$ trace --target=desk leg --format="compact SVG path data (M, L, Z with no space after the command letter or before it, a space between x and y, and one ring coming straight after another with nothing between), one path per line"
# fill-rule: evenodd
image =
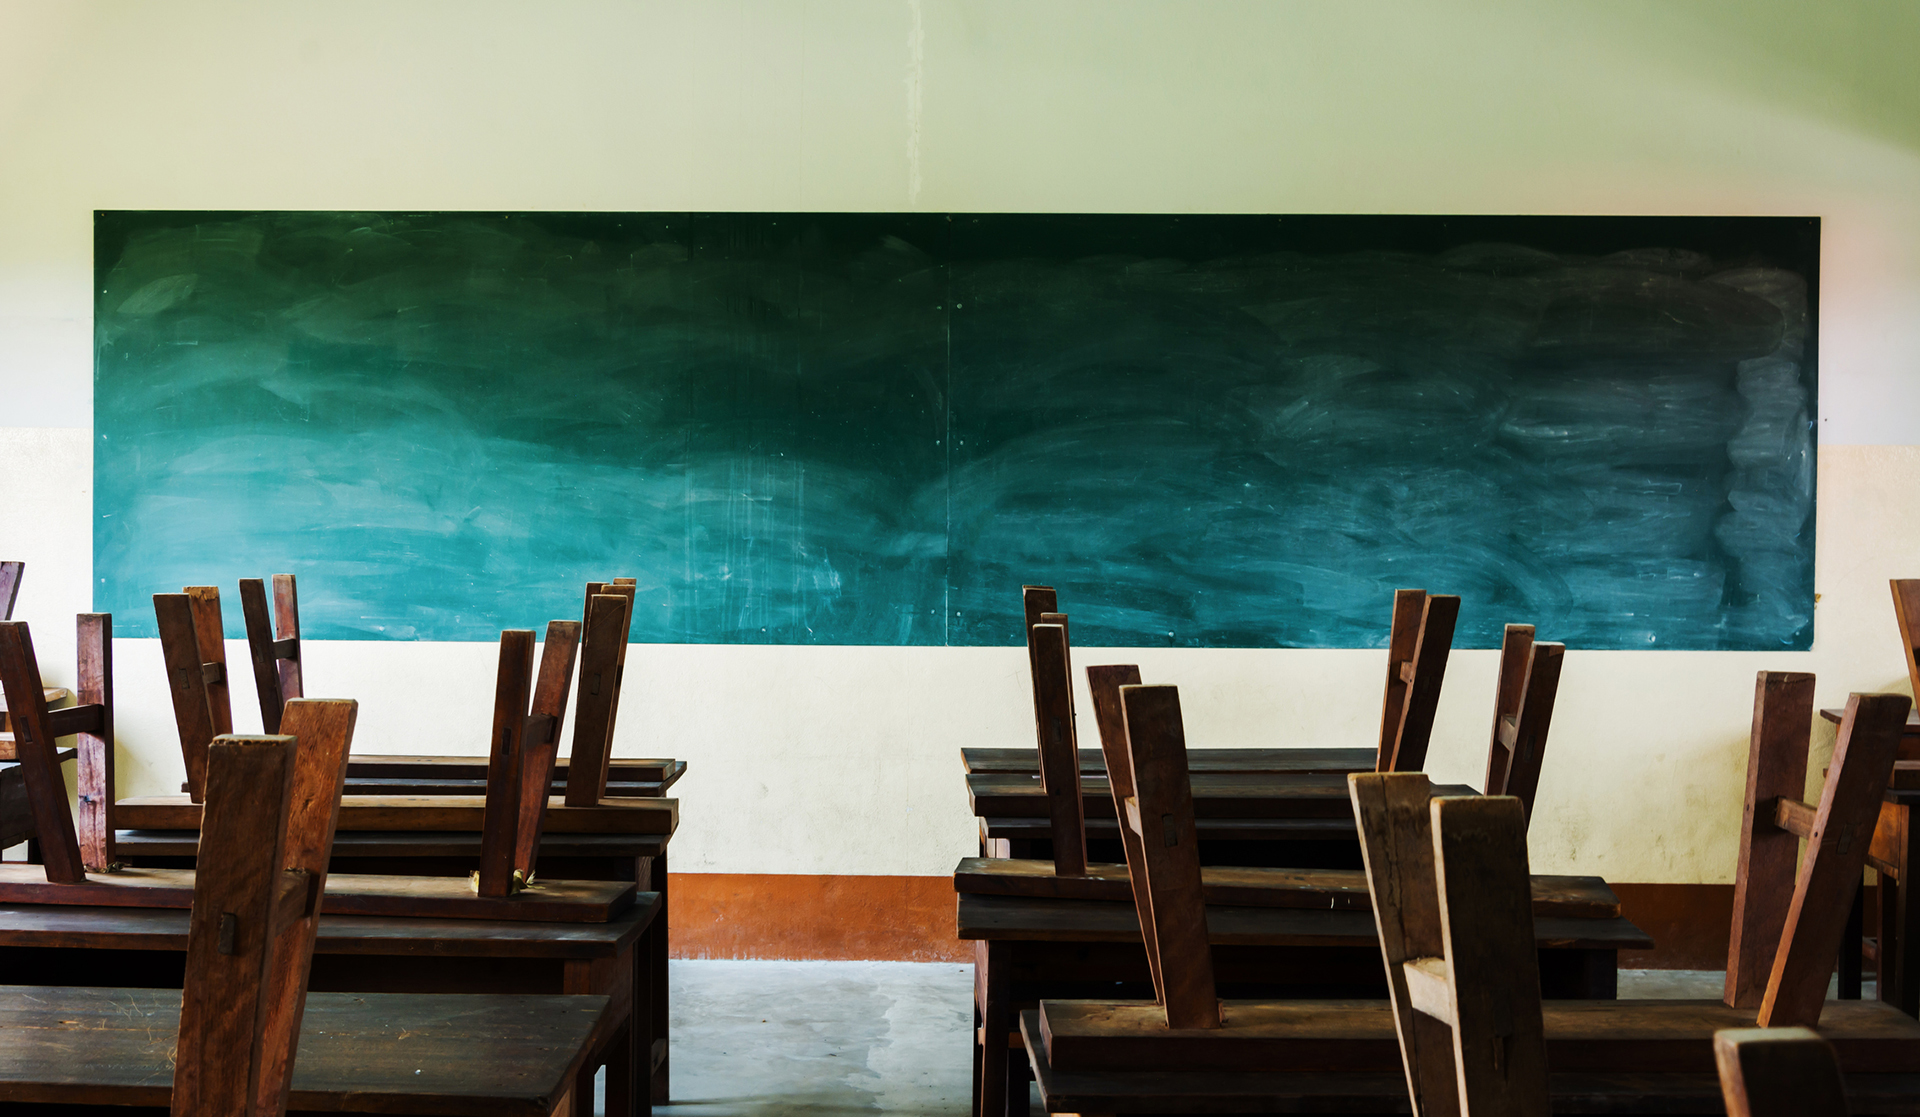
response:
M1856 883L1838 956L1837 997L1842 1000L1861 1000L1863 983L1864 929L1864 889Z
M650 979L649 983L650 1023L646 1030L646 1046L651 1068L650 1095L653 1104L665 1104L670 1098L669 1071L669 987L668 976L670 909L668 881L668 858L664 851L651 860L646 888L661 895L661 907L654 926L648 934Z
M613 959L568 960L564 968L564 991L569 994L605 995L610 998L609 1012L618 1023L603 1047L581 1068L573 1091L576 1104L583 1117L592 1117L595 1072L603 1064L607 1070L605 1113L610 1117L648 1117L652 1110L645 1096L634 1088L644 1073L642 1038L648 1005L632 997L638 986L635 977L640 962L630 950Z
M1920 1016L1920 889L1910 876L1920 859L1920 828L1912 825L1912 807L1903 805L1899 810L1895 846L1897 878L1883 872L1880 877L1881 909L1879 996L1910 1016Z
M1010 997L1010 945L998 942L975 941L976 981L976 1014L980 1024L975 1036L976 1098L975 1117L1005 1117L1008 1111L1010 1062L1006 1039L1015 1022Z

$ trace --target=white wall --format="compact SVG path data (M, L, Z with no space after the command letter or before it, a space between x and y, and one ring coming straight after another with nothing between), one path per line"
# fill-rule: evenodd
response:
M98 208L1434 212L1817 214L1823 218L1818 625L1814 652L1783 655L1571 651L1532 843L1537 868L1671 883L1730 880L1753 671L1762 667L1818 671L1823 705L1854 689L1906 688L1884 579L1919 570L1920 510L1920 256L1920 4L1881 2L1517 3L627 3L100 3L0 0L0 552L30 562L18 615L31 620L51 679L71 679L71 613L90 607L91 213ZM676 868L733 872L943 873L974 843L955 749L1030 738L1023 656L1015 649L651 647L636 648L619 751L689 758ZM1111 653L1181 687L1195 744L1370 743L1379 699L1379 652L1149 650ZM362 751L476 751L489 713L492 648L486 645L313 644L309 687L362 699ZM162 792L181 778L154 643L128 640L118 645L123 793ZM1432 766L1440 777L1477 782L1484 754L1494 654L1467 652L1452 664Z

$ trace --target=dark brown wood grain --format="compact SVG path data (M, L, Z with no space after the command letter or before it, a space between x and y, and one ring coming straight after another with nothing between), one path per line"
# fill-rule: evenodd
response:
M1489 784L1486 794L1512 796L1520 800L1528 822L1532 820L1564 657L1565 645L1557 643L1532 643L1528 650L1522 703L1512 724L1508 764L1498 791ZM1495 735L1505 736L1498 727Z
M603 797L608 772L622 653L630 620L631 597L625 595L592 592L600 583L589 585L581 652L579 656L579 697L576 703L575 729L567 769L566 801L573 806L589 806Z
M1052 829L1056 875L1083 876L1086 869L1085 829L1073 706L1067 626L1063 623L1037 623L1028 628L1035 709L1036 733L1041 760L1041 784ZM1058 614L1046 613L1042 617L1066 620Z
M193 622L194 639L200 658L213 736L232 733L231 701L224 643L224 628L218 587L213 586L190 586L184 588Z
M603 922L633 904L638 886L633 881L540 881L530 888L499 898L476 896L463 878L374 874L332 874L320 901L322 913L341 915L385 915L414 918L564 922ZM192 905L195 869L127 868L72 884L46 882L39 866L15 862L0 864L0 904L81 906L85 907L183 909Z
M304 687L296 577L290 572L271 576L271 584L275 616L274 625L275 641L274 652L282 702L304 697Z
M343 796L339 826L342 831L464 831L480 834L484 817L484 796L369 796ZM544 830L550 834L672 834L677 826L678 799L608 799L589 807L572 807L559 798L549 798ZM121 827L132 830L198 830L202 811L184 795L121 798L115 806Z
M195 804L204 800L206 747L215 735L213 718L197 635L192 601L186 593L153 595L157 630L161 645L186 775L187 793Z
M1482 786L1484 793L1492 795L1505 794L1513 753L1512 736L1525 695L1527 673L1535 629L1533 625L1507 624L1504 630L1498 669L1494 718L1490 738L1487 773Z
M1190 772L1197 773L1297 774L1319 773L1343 775L1351 771L1374 771L1376 752L1371 748L1280 747L1269 748L1199 747L1189 742ZM966 747L961 750L964 772L973 773L1014 774L1034 775L1039 770L1037 749L1004 747ZM1100 749L1083 747L1078 750L1082 775L1104 777L1108 767Z
M1365 873L1359 870L1202 865L1202 893L1210 905L1354 910L1370 910L1370 896ZM1058 877L1051 861L974 857L961 859L954 874L956 892L966 894L1047 897L1129 903L1134 899L1126 864L1092 864L1084 877ZM1620 900L1599 876L1533 876L1531 881L1534 913L1582 918L1612 918L1620 915Z
M1264 819L1331 819L1349 823L1352 819L1344 773L1244 774L1197 772L1190 776L1196 818L1250 821ZM978 772L965 777L971 807L975 816L988 819L1045 818L1049 815L1047 794L1031 776ZM1083 776L1080 781L1083 813L1088 820L1116 817L1111 790L1107 778ZM1434 794L1471 794L1474 790L1463 785L1440 785Z
M289 736L225 737L210 742L207 764L206 811L201 864L196 875L171 1100L174 1117L243 1117L264 1085L260 1076L267 1011L266 985L274 965L277 935L271 918L284 869L285 840L297 742Z
M1523 805L1510 795L1434 799L1431 806L1435 850L1434 863L1444 943L1445 981L1460 1111L1467 1117L1544 1117L1550 1110L1547 1076L1548 1064L1532 923L1526 844L1527 821Z
M296 742L280 868L300 875L311 884L312 896L286 928L269 963L262 992L265 1014L255 1101L257 1113L276 1113L285 1110L291 1063L299 1034L322 899L327 892L328 874L346 764L357 716L357 703L351 700L293 700L285 705L280 725Z
M1382 755L1378 770L1402 772L1423 770L1460 605L1457 595L1424 595L1418 628L1410 659L1404 668L1406 683L1402 705L1383 712L1383 739L1391 737L1391 752ZM1401 606L1396 594L1396 621ZM1386 723L1393 724L1390 734L1384 728Z
M278 733L285 703L274 646L274 629L264 579L239 579L238 584L253 676L264 732Z
M513 864L524 882L533 880L552 776L581 636L581 622L556 620L549 623L532 697L523 744Z
M1745 806L1743 814L1724 997L1726 1004L1755 1010L1760 1006L1786 921L1787 905L1780 900L1791 893L1799 859L1799 839L1777 825L1775 804L1781 799L1798 800L1805 790L1815 677L1809 673L1763 672L1757 674L1749 744Z
M112 619L110 614L90 613L77 616L77 701L81 710L98 710L96 721L76 731L77 767L77 833L84 865L90 871L105 871L115 862L115 783Z
M1135 797L1125 720L1120 688L1143 682L1137 665L1105 665L1086 668L1103 760L1100 768L1107 780L1116 818L1124 818L1126 800ZM1137 903L1133 883L1135 867L1145 865L1140 835L1124 823L1117 827L1126 863L1118 868L1124 895L1117 888L1097 897L1087 892L1078 897L1134 902L1145 942L1154 940L1151 906ZM1157 1002L1165 1003L1165 989L1157 952L1148 949L1147 959ZM1085 878L1088 888L1099 888L1113 875L1109 872L1091 873ZM956 872L956 890L964 892L973 890L960 887L961 874ZM1070 886L1054 874L1055 885ZM1086 831L1084 814L1081 826L1083 837ZM989 869L1003 878L1009 874Z
M1177 687L1134 685L1120 688L1134 795L1127 800L1123 825L1131 826L1140 837L1142 872L1135 876L1136 905L1146 904L1153 931L1146 947L1157 954L1168 1028L1216 1028L1220 1021L1201 883L1197 841L1185 756L1184 736Z
M450 755L357 754L349 758L348 779L368 778L484 780L486 775L486 757ZM687 761L668 758L615 758L610 764L613 781L623 783L671 782L686 771ZM570 768L570 759L562 755L555 760L555 779L565 778Z
M44 687L26 621L0 621L0 687L6 694L21 776L25 785L35 833L40 845L46 881L71 884L84 879L84 864L67 798L56 742L56 732L46 708Z
M484 897L502 897L511 894L515 835L521 808L520 790L535 636L533 630L503 630L500 639L487 787L484 799L481 857L478 872L478 894Z
M1401 589L1395 591L1390 624L1385 691L1383 697L1381 727L1374 768L1379 771L1390 771L1402 726L1411 672L1427 595L1422 589Z
M1434 859L1431 810L1432 788L1424 773L1357 773L1348 777L1372 903L1375 930L1385 969L1407 1093L1416 1111L1445 1115L1459 1112L1452 1029L1417 1011L1405 967L1409 961L1443 955L1445 944Z
M11 620L24 571L24 563L19 561L0 561L0 621Z
M314 993L309 998L288 1104L291 1111L458 1115L470 1117L545 1117L564 1101L597 1036L609 1002L605 996L454 994ZM0 987L0 1094L17 1103L168 1106L171 1055L181 1010L180 992L155 989Z
M1846 1117L1848 1111L1846 1087L1833 1046L1817 1033L1807 1028L1775 1028L1767 1029L1728 1029L1714 1036L1714 1051L1728 1117Z
M1828 981L1846 924L1846 913L1857 889L1912 699L1904 695L1851 695L1839 732L1820 802L1815 827L1799 865L1789 909L1758 1016L1760 1027L1813 1026L1819 1022Z
M1382 1000L1223 1000L1223 1027L1212 1029L1169 1029L1155 1004L1094 1000L1046 1000L1038 1016L1050 1058L1067 1052L1066 1070L1172 1069L1397 1072L1401 1064L1390 1005ZM1752 1024L1750 1014L1708 1000L1630 1000L1626 1001L1547 1001L1540 1007L1548 1066L1569 1072L1715 1073L1715 1033ZM1920 1025L1887 1005L1864 1002L1834 1002L1820 1031L1832 1044L1843 1069L1851 1074L1915 1073L1920 1052Z

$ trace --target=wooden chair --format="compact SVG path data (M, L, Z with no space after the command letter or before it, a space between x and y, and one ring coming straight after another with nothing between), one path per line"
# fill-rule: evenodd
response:
M1506 625L1504 634L1484 791L1489 796L1512 796L1520 799L1527 821L1531 820L1565 649L1562 643L1535 643L1533 625Z
M1423 770L1459 610L1459 597L1450 595L1430 595L1421 589L1396 590L1389 639L1388 667L1376 772Z
M17 712L23 774L45 865L0 864L0 903L189 907L196 878L190 868L115 868L116 824L134 829L201 830L205 804L187 795L113 799L111 757L112 710L110 616L91 613L80 617L82 706L48 712L27 624L0 621L0 679ZM631 905L639 889L634 881L545 881L538 890L520 891L511 882L531 879L540 828L553 806L543 794L546 776L513 778L518 769L547 758L573 663L578 624L567 620L552 624L536 709L527 709L532 632L508 633L502 640L518 651L519 684L498 694L495 724L509 731L501 746L499 787L492 796L422 802L374 796L349 798L339 810L361 830L467 830L481 835L486 887L477 893L457 878L405 877L374 873L338 875L325 903L329 913L547 921L604 921ZM206 751L213 739L197 736L201 728L226 721L224 674L210 653L219 646L217 593L156 595L182 747L204 790ZM669 830L677 820L677 803L631 799L574 813L566 824L577 829L607 829L626 822ZM82 800L78 834L69 811L54 740L80 734ZM503 678L515 661L503 654ZM663 809L659 819L638 804ZM329 794L340 799L338 781Z
M285 703L304 695L296 578L291 574L272 575L272 603L270 608L263 579L240 579L239 586L245 626L264 731L277 732Z
M208 744L205 773L208 803L201 835L201 867L195 879L171 1106L174 1116L284 1114L304 1010L307 980L355 710L353 701L295 704L284 720L290 734L255 737L223 736Z
M1145 1090L1163 1112L1238 1112L1383 1106L1377 1074L1395 1069L1417 1112L1449 1113L1458 1104L1455 1040L1437 1019L1465 1020L1467 989L1477 989L1476 1013L1519 1041L1528 997L1537 998L1513 864L1524 865L1524 821L1516 803L1477 830L1484 845L1497 838L1508 847L1498 926L1474 932L1485 945L1463 953L1465 938L1448 941L1448 920L1492 916L1453 908L1452 885L1434 880L1432 820L1456 809L1448 799L1430 807L1431 786L1420 773L1355 774L1349 778L1363 840L1390 1003L1280 1001L1227 1003L1214 1024L1204 954L1178 938L1203 909L1200 889L1177 872L1154 877L1156 858L1178 857L1182 814L1153 798L1153 788L1178 784L1143 779L1143 764L1166 765L1170 751L1146 752L1133 737L1144 732L1167 737L1178 718L1177 699L1153 694L1158 688L1121 688L1136 794L1128 812L1142 838L1144 864L1134 879L1150 949L1156 956L1161 1007L1050 1000L1021 1021L1027 1047L1051 1110L1104 1111ZM1693 1098L1700 1073L1712 1070L1712 1033L1730 1027L1820 1024L1850 1072L1897 1076L1881 1095L1913 1089L1914 1080L1896 1078L1920 1065L1920 1024L1887 1005L1822 1002L1845 914L1835 890L1861 869L1877 784L1883 785L1910 701L1901 695L1852 696L1819 806L1770 792L1781 752L1806 750L1811 713L1811 678L1762 674L1758 687L1749 816L1812 835L1806 856L1779 869L1772 844L1744 855L1729 991L1748 988L1755 958L1765 959L1759 1009L1708 1002L1548 1002L1541 1008L1548 1065L1583 1078L1554 1088L1572 1090L1583 1110L1636 1111L1650 1096ZM1320 1074L1359 1075L1333 1084Z
M512 629L502 633L493 732L482 835L481 864L475 878L478 895L503 898L528 885L533 879L555 755L580 639L580 623L555 620L548 625L537 685L530 687L534 631Z
M114 709L112 679L112 622L110 614L80 614L77 618L77 705L50 711L26 621L0 621L0 685L6 696L15 752L20 765L47 880L58 882L82 881L87 871L106 871L114 863ZM68 809L57 739L74 734L78 753L78 830Z
M1847 1117L1848 1109L1845 1086L1833 1046L1809 1028L1727 1029L1714 1034L1714 1051L1727 1117Z
M1387 968L1403 1062L1415 1114L1546 1114L1550 1111L1545 1041L1526 851L1527 815L1515 797L1431 798L1425 777L1415 774L1355 776L1352 783L1356 812L1362 817L1382 952Z
M548 680L550 649L543 655L541 685L535 689L536 715L552 716L553 738L526 743L527 772L543 771L550 784L559 765L559 732L576 659L580 670L580 691L576 702L575 733L565 779L566 802L572 806L594 806L607 796L613 737L636 590L636 579L622 578L610 582L588 582L582 621L574 624L563 679ZM292 574L273 575L271 610L262 579L241 579L240 589L263 726L276 726L283 702L302 694L301 642L296 581ZM497 730L488 757L473 760L492 781L499 742ZM538 823L529 817L519 825L520 843L537 840ZM404 758L361 757L354 764L372 769ZM524 849L515 855L515 867L531 873L532 853ZM441 777L455 795L467 790L464 779ZM534 801L533 784L521 782L527 803ZM437 758L444 769L466 758ZM416 787L400 787L390 794L417 793ZM562 685L556 694L549 685ZM550 661L557 671L560 660Z

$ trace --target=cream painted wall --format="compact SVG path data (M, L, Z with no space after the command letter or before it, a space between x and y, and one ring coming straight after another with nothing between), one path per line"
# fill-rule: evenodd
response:
M1884 583L1920 545L1920 449L1920 157L1920 4L1880 2L1302 3L555 3L100 3L0 0L0 551L31 564L18 615L31 619L51 679L71 679L71 613L90 607L91 211L96 208L553 209L1712 213L1813 213L1824 217L1818 633L1804 655L1570 652L1532 848L1537 868L1647 881L1729 880L1753 672L1762 667L1819 671L1823 705L1854 689L1906 688ZM954 749L967 742L1028 740L1023 656L1014 649L636 647L618 749L688 758L679 870L939 874L974 842ZM1152 680L1179 683L1195 744L1370 743L1379 695L1379 652L1128 651ZM318 642L307 653L313 689L362 700L361 750L474 751L489 713L490 646ZM181 778L153 642L118 646L122 791L163 791ZM1494 654L1467 652L1451 665L1432 765L1442 779L1479 780Z

